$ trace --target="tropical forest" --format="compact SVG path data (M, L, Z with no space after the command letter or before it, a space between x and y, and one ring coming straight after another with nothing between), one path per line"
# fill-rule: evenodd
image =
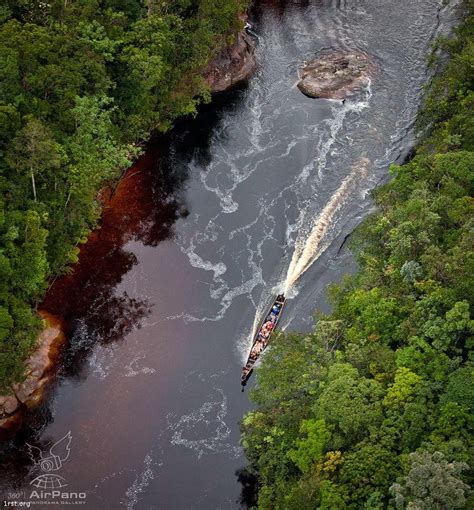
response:
M474 0L4 0L0 5L0 506L41 509L75 504L86 510L435 510L474 509Z

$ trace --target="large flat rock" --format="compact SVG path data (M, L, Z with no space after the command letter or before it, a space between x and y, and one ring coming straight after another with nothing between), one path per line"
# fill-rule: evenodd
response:
M313 98L337 99L341 100L352 95L367 85L373 68L368 57L364 53L356 52L334 52L321 55L311 61L298 71L300 80L297 85L300 90L306 95Z

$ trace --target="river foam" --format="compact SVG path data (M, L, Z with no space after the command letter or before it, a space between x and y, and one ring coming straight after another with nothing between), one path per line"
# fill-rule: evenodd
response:
M364 183L367 176L369 161L367 158L361 158L353 167L351 171L331 197L325 206L315 219L312 226L308 230L302 229L298 234L293 255L288 270L284 291L286 295L294 284L325 250L331 241L327 236L333 228L333 220L337 214L351 196L357 185Z

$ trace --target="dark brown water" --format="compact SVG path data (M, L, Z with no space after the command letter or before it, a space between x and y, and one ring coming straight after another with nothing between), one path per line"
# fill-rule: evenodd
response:
M339 249L345 237L370 209L369 191L386 178L389 163L402 158L412 143L412 127L428 75L425 63L433 38L451 25L451 10L435 0L262 2L253 14L261 70L245 89L221 96L194 120L181 121L172 135L153 145L129 173L105 208L102 229L92 235L73 274L56 282L45 301L44 308L65 318L69 326L69 343L52 396L18 440L3 446L0 488L5 500L31 501L32 482L42 471L29 459L25 441L45 449L71 431L71 452L57 472L69 483L62 491L86 492L85 509L210 509L238 508L241 488L235 472L246 464L239 443L238 421L250 408L247 393L240 393L240 369L248 348L254 322L276 291L284 288L295 247L304 257L305 270L293 285L281 327L308 331L315 306L323 307L326 285L354 267L349 253ZM377 69L370 84L355 98L342 103L305 98L295 87L297 67L325 48L362 50L372 56ZM35 508L49 508L54 498L44 497ZM314 230L316 220L324 215L325 227Z

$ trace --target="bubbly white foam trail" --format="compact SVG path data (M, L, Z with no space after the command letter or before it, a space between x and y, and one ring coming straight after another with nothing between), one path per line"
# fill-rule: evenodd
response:
M290 290L300 276L305 272L327 247L326 235L334 217L352 191L356 184L359 177L367 175L367 168L369 161L367 158L361 158L341 184L323 209L316 218L308 236L301 234L297 238L294 251L287 275L285 286L285 294Z
M128 510L132 510L139 501L139 495L149 486L150 480L154 479L154 473L152 468L153 460L149 454L147 454L144 460L144 468L142 472L135 479L131 487L128 488L126 492L126 498L125 505Z
M104 380L110 373L115 361L113 355L113 350L111 355L107 349L102 346L98 346L92 353L89 359L89 365L90 375L99 379Z
M232 443L230 437L232 431L230 425L226 422L228 411L227 396L223 389L214 385L214 381L226 376L228 369L224 369L212 374L193 371L186 374L180 392L188 391L188 386L203 383L208 390L211 385L211 391L201 405L178 417L175 413L171 412L166 415L167 425L155 436L154 443L144 457L143 464L138 470L127 468L106 477L96 484L92 493L102 498L103 490L99 490L108 480L129 472L135 472L134 481L127 489L121 503L128 510L132 510L136 507L140 507L141 499L151 483L157 476L159 471L166 463L168 456L173 455L173 451L166 451L164 446L168 443L176 447L183 447L189 449L199 459L206 455L224 454L234 459L243 456L242 447Z
M220 396L215 400L210 400L203 403L199 408L181 416L177 421L172 421L175 415L169 414L167 417L169 423L168 428L172 433L171 444L177 446L183 446L195 452L198 459L207 454L226 453L235 458L242 456L242 448L225 442L230 435L231 430L224 419L228 413L227 402L227 397L221 388L214 387L213 390ZM210 437L198 438L185 437L200 426L204 426L209 429Z
M323 174L326 168L327 162L327 158L334 144L338 138L340 132L344 125L345 120L348 114L353 113L359 113L363 110L369 107L371 96L372 98L372 83L369 77L367 79L363 93L364 97L358 101L349 100L341 105L341 101L337 100L336 101L328 100L337 104L332 109L334 116L324 122L328 127L328 138L325 140L320 140L317 150L317 157L315 162L313 161L304 166L302 172L297 178L297 182L305 183L313 170L316 162L318 170L318 183L323 178Z
M123 375L126 377L132 377L143 374L147 375L148 374L152 374L157 372L154 368L146 367L147 366L139 367L138 362L146 358L145 354L141 355L137 355L131 360L129 364L125 365L127 372Z

